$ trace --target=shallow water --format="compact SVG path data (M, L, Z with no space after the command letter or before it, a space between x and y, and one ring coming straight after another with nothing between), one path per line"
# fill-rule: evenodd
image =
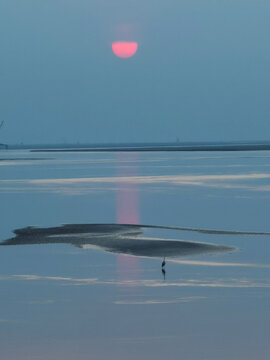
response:
M106 246L88 239L82 246L71 246L70 232L65 233L65 241L41 241L42 235L31 235L31 245L0 246L0 280L1 284L0 311L0 359L24 360L29 359L53 360L58 359L144 359L183 358L187 360L268 359L270 319L269 305L270 293L269 231L270 152L168 153L32 153L25 151L0 151L0 164L1 242L14 237L13 231L30 226L41 228L58 228L63 224L97 224L136 224L163 226L166 228L135 228L136 234L124 236L124 240L147 241L148 253L138 253L129 245L129 254L143 256L124 256L122 244L111 252L108 247L116 244L110 232L102 236ZM162 252L155 253L150 242L164 240L163 246L171 248L170 240L181 241L185 244L203 243L229 247L231 251L219 252L178 253L166 259L165 279L161 271ZM76 241L83 237L77 232ZM165 227L181 227L181 230Z

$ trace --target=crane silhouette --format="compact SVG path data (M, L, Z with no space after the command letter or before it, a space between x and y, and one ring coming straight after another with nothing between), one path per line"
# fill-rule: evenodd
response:
M162 269L161 270L165 281L166 272L165 267L166 264L165 257L164 255L163 260L161 266Z
M165 265L166 265L165 256L164 257L162 263L161 267L162 265L162 269L164 269Z

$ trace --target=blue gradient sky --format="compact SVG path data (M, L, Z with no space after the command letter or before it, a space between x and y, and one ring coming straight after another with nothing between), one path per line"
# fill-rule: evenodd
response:
M1 130L0 141L9 143L78 142L174 141L178 137L182 141L217 140L246 140L269 139L270 126L269 119L270 108L269 95L270 75L269 71L270 55L269 37L270 29L270 2L258 0L221 0L217 1L203 0L146 0L90 0L1 0L0 5L0 92L1 106L0 119L6 121L5 128ZM137 54L131 59L119 59L111 52L111 42L118 40L138 41L139 47Z

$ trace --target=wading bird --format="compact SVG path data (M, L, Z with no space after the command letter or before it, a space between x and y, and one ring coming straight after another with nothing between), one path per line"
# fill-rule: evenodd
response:
M164 268L166 264L165 259L165 255L162 262L162 263L161 267L162 265L162 270Z

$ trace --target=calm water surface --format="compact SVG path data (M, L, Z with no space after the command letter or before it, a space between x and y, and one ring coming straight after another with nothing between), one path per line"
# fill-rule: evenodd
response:
M270 235L219 234L153 228L146 228L139 236L143 238L193 241L227 246L235 249L225 252L180 256L166 259L166 276L161 271L162 257L141 257L109 252L94 246L76 246L70 242L45 244L4 246L0 247L0 359L17 360L92 359L96 360L155 359L216 360L269 359L270 304ZM270 152L154 153L122 154L108 153L49 153L35 154L25 151L0 151L0 193L1 215L0 241L14 237L13 230L30 226L45 227L58 227L64 224L136 224L174 226L201 229L270 233Z

